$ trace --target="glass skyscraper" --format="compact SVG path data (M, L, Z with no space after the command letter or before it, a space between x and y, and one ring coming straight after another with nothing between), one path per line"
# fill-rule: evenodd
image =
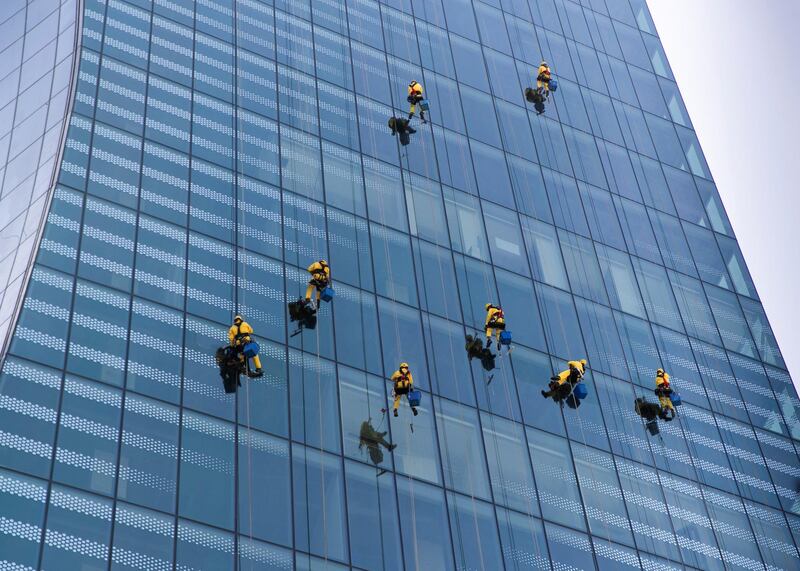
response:
M0 13L0 571L325 570L792 570L800 568L800 405L643 0L4 0ZM213 356L238 312L256 329L265 375L226 395ZM466 358L465 335L482 335L486 303L502 304L515 344L490 373ZM305 293L308 263L328 259L337 296L320 310L317 329L296 332L285 305ZM664 367L684 400L676 419L651 436L633 406L638 396L653 401L655 370ZM541 397L551 376L580 357L588 359L586 398L577 410ZM431 107L426 125L416 116L409 146L390 135L388 118L408 114L407 85L422 82ZM416 417L404 401L393 417L390 376L404 360L424 396ZM560 85L539 115L523 96L543 58ZM385 432L383 445L363 438L365 431Z

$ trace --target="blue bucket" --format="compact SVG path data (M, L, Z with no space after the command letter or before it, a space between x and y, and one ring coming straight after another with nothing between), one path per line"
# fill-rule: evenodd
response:
M325 287L321 293L321 300L325 302L329 302L333 299L335 294L334 290L330 287Z
M512 341L512 335L510 331L505 330L500 333L499 340L502 345L510 345Z
M678 393L674 392L669 396L671 401L674 406L678 406L682 405L682 399L681 397Z
M243 353L245 357L249 358L253 358L258 354L260 349L259 345L255 342L252 341L244 345L243 349Z
M407 399L410 406L415 407L420 406L421 396L421 392L413 388L407 395Z
M575 385L573 389L573 397L579 400L585 399L588 394L588 391L584 383L581 382Z
M419 102L419 106L422 112L423 111L428 111L429 109L429 101L426 99L424 99Z
M549 83L549 90L553 92L557 91L558 87L558 83L556 79L552 78L551 79Z

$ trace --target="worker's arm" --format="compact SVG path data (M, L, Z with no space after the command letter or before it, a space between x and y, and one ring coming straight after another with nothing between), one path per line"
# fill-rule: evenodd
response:
M232 325L229 329L228 335L229 339L229 343L233 343L235 339L237 331L237 327Z
M413 387L414 382L413 381L413 377L409 370L408 376L409 384L410 387Z

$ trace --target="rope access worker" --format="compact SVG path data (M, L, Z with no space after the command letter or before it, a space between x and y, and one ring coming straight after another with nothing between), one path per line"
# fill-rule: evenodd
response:
M311 278L308 284L305 296L306 300L310 306L311 310L315 312L319 305L322 292L330 283L331 273L330 268L326 260L322 259L308 266L307 271L311 274ZM315 288L316 290L316 299L311 299Z
M236 349L240 356L241 361L245 359L244 355L241 352L246 344L251 342L251 337L254 332L252 328L239 314L234 317L233 325L230 328L228 334L230 346ZM252 357L253 364L255 368L254 376L261 376L263 373L259 356L257 354Z
M498 348L500 348L500 334L506 328L503 310L500 306L496 306L490 303L486 303L485 308L487 313L485 322L486 348L490 348L492 344L492 338L493 334L496 335Z
M360 428L359 441L359 450L361 450L366 446L373 464L378 465L382 463L384 458L383 453L380 448L381 444L389 451L394 450L397 445L388 442L385 438L387 431L380 432L373 427L371 421L373 420L370 418L367 420L363 421Z
M408 87L408 93L407 100L410 105L410 111L408 117L409 121L413 118L416 110L416 105L424 99L422 85L415 81L411 81ZM422 123L426 123L424 110L420 109L420 119Z
M661 409L661 418L668 421L674 419L676 415L676 410L670 396L672 392L670 385L670 376L663 369L659 368L656 373L656 388L654 392L658 396Z
M563 390L565 383L569 382L570 388L582 380L585 373L585 366L587 363L586 358L579 361L567 361L568 369L561 372L556 376L551 377L551 381L549 385L549 391L542 390L541 393L543 397L547 398L560 396L564 393L569 393Z
M549 86L551 78L551 72L549 66L546 61L542 61L537 72L537 93L547 99L550 91Z
M399 366L398 370L394 372L391 378L394 384L393 394L394 398L393 409L393 415L397 418L401 397L407 395L413 387L413 378L411 374L407 363L403 362ZM418 413L416 408L412 406L411 409L415 417Z

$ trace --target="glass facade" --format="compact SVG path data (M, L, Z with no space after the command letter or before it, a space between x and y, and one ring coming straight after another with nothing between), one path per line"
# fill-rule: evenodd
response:
M66 130L65 123L69 108L74 74L79 11L76 0L7 0L0 3L0 348L6 343L35 252L42 222L49 205Z
M81 10L79 65L54 191L38 241L34 263L0 369L0 570L443 570L622 569L771 570L800 568L800 405L643 0L85 0L81 3L38 0L1 13L58 14L51 39L69 28L69 10ZM236 395L224 394L214 358L235 312L244 314L259 338L265 377L245 380ZM331 262L337 298L320 311L318 327L293 337L285 304L305 292L308 263L323 257ZM490 376L464 353L464 336L481 330L486 302L502 303L515 345ZM651 396L658 367L666 368L685 402L659 437L649 436L633 405L636 396ZM588 358L588 396L576 410L542 399L540 391L567 359ZM431 103L430 118L404 147L389 133L387 118L407 112L406 85L420 80ZM392 418L389 377L401 360L409 363L423 398L418 417L404 404ZM560 84L540 116L522 96L546 58ZM365 420L397 448L362 445Z

